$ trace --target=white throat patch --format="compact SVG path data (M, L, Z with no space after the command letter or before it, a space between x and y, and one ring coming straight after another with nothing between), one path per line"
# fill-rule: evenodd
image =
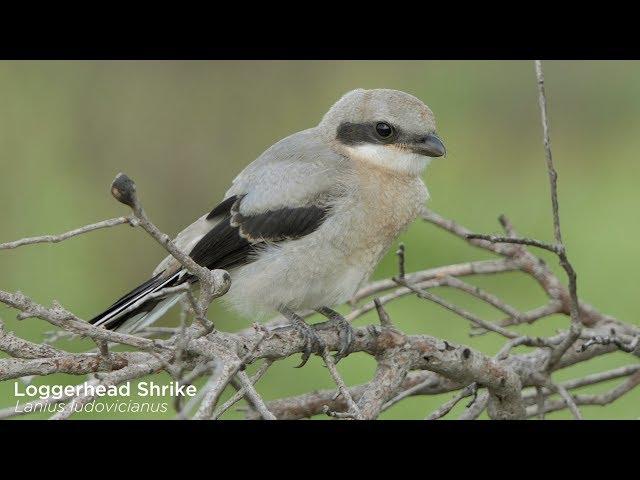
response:
M363 162L367 162L380 167L403 174L414 175L420 175L430 162L431 158L410 151L393 145L377 145L367 144L347 147L344 147L348 155L353 158Z

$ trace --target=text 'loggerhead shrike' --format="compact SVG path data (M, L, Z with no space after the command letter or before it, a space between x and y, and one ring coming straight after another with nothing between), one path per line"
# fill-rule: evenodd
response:
M424 103L408 93L386 89L358 90L346 94L332 106L317 126L294 134L271 146L236 177L221 203L181 232L175 239L176 245L191 256L197 263L210 269L226 269L232 278L231 287L223 299L243 315L254 318L277 310L300 329L308 340L302 364L320 345L316 331L294 312L312 309L326 317L340 329L341 349L336 358L346 355L353 338L350 325L330 307L347 301L368 278L393 241L419 214L429 194L420 176L431 158L445 155L445 147L436 134L434 115ZM95 325L127 332L147 326L164 314L184 293L152 298L133 311L126 311L128 306L164 288L195 280L173 257L167 257L158 265L151 278L121 298L90 322Z

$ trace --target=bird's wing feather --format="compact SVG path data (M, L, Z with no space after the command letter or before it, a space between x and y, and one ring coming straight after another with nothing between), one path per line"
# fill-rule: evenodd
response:
M261 244L299 238L312 232L320 226L328 211L328 202L336 193L340 172L347 168L347 160L335 152L320 138L314 128L294 134L273 145L239 174L226 194L225 199L207 215L202 217L178 235L176 243L190 253L196 262L211 269L216 268L228 269L248 262L257 245ZM170 265L175 266L173 261L166 259L154 273Z
M325 202L326 196L336 188L338 175L348 167L348 160L331 149L315 129L309 129L292 135L276 143L242 171L234 180L232 186L226 194L225 198L235 195L243 197L240 213L246 215L287 208L293 208Z

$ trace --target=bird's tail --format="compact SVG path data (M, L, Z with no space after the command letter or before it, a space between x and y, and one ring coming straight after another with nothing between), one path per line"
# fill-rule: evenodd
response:
M127 333L149 325L166 313L180 298L185 293L176 293L158 296L151 294L156 294L161 290L184 282L184 271L180 271L169 277L162 277L162 272L148 280L120 298L103 312L88 321L95 326L101 326L109 330L115 330Z

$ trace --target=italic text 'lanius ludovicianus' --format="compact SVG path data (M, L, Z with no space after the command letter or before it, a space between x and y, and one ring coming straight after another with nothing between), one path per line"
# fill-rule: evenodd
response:
M232 278L231 287L223 299L240 313L253 318L277 310L307 335L307 348L302 363L319 345L318 335L295 312L313 309L339 326L342 341L338 359L346 354L352 339L351 327L331 306L346 302L367 279L395 239L419 214L428 196L427 189L420 176L431 158L445 155L445 147L436 134L434 116L425 104L410 94L388 89L358 90L347 93L331 107L318 125L285 138L269 148L238 175L221 203L183 230L175 239L176 245L191 256L197 263L210 269L226 269ZM90 321L97 326L129 332L151 324L179 300L181 293L163 298L152 298L133 311L123 313L127 307L154 292L188 281L197 281L172 257L167 257L158 266L150 279L117 301L105 311Z

